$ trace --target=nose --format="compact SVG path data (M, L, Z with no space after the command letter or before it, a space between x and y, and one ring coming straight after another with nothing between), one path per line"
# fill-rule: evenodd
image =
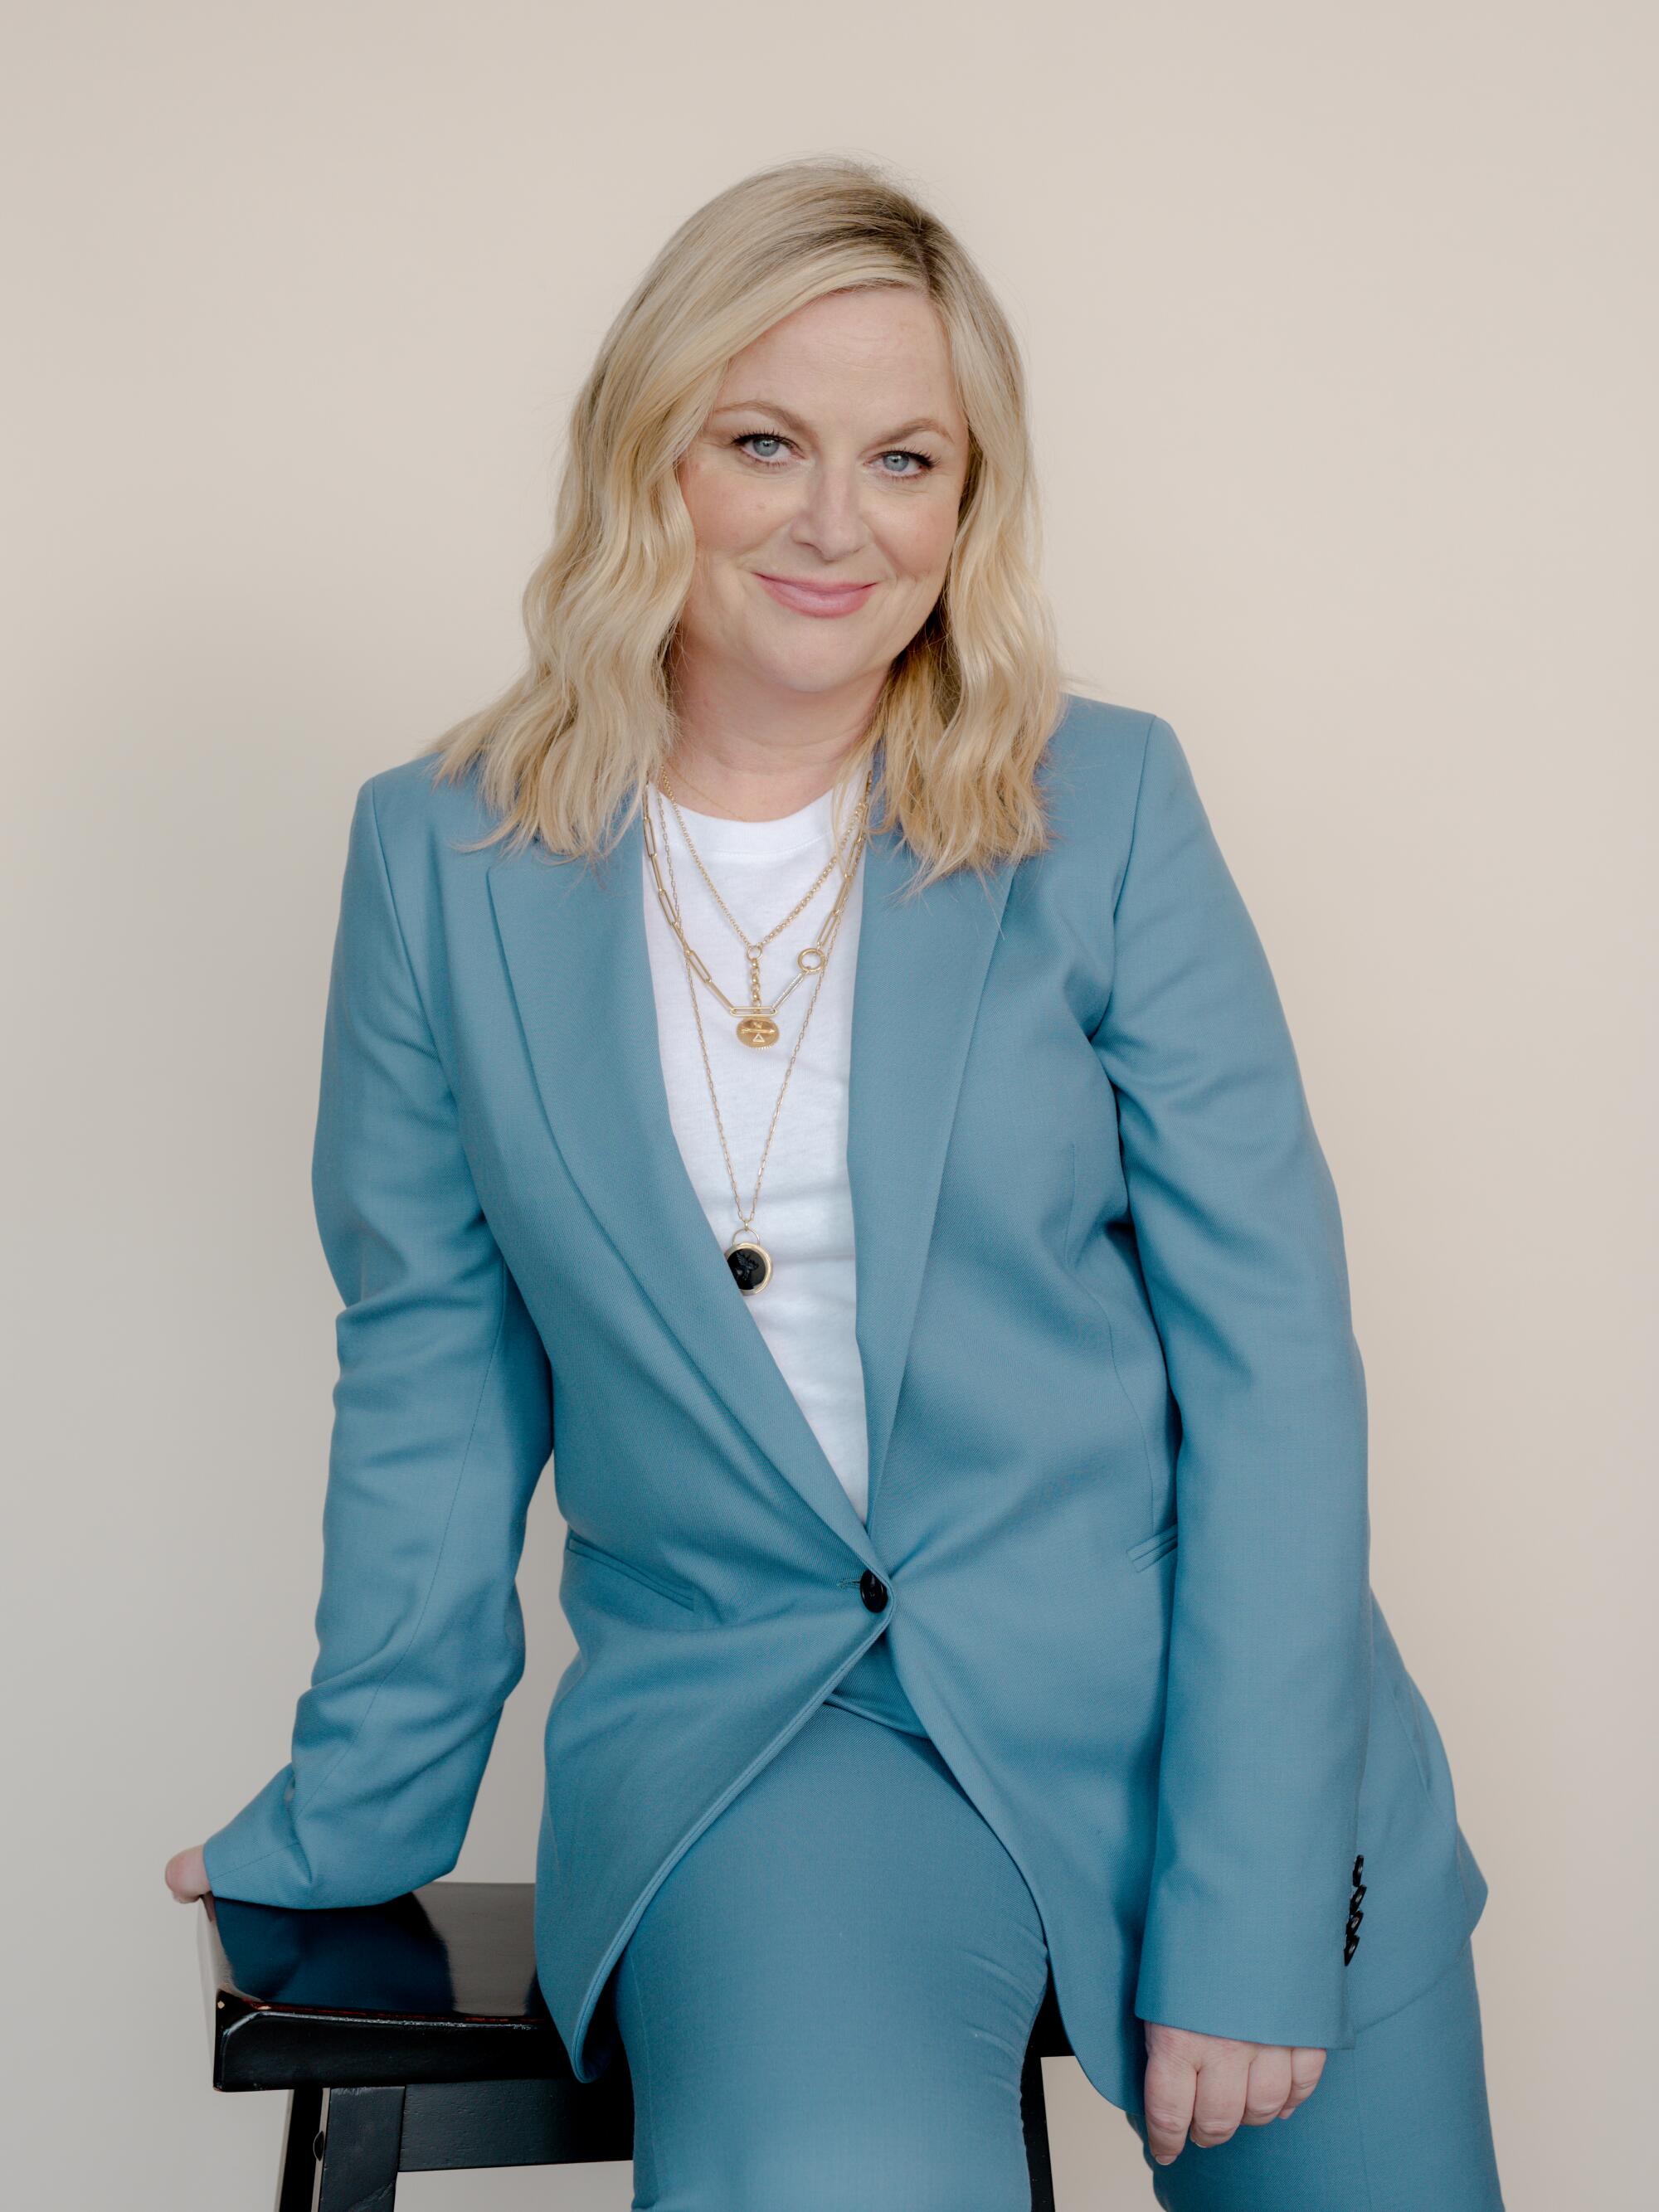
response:
M800 506L790 528L791 542L811 548L825 562L835 562L857 551L868 539L868 527L862 511L862 487L854 465L844 466L819 463L805 474Z

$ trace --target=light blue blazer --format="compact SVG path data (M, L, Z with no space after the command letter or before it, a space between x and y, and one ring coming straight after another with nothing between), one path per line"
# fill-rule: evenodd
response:
M453 1869L525 1641L515 1576L531 1496L550 1452L567 1540L560 1598L577 1644L548 1714L535 1922L539 1981L580 2080L594 2079L617 2045L600 1992L646 1904L679 1857L885 1631L899 1680L938 1747L1024 1875L1042 1917L1064 2026L1088 2079L1126 2111L1141 2109L1142 2020L1275 2043L1336 2047L1435 1979L1477 1921L1486 1885L1460 1832L1443 1744L1369 1589L1366 1405L1337 1203L1269 965L1167 721L1073 695L1042 766L1056 841L1043 854L899 899L914 863L894 829L867 844L854 994L848 1158L856 1224L857 1335L866 1383L871 1509L860 1522L736 1287L678 1152L659 1059L636 816L602 871L544 850L460 849L494 826L473 785L433 787L424 757L370 776L356 795L329 995L313 1167L315 1208L341 1310L316 1663L283 1767L204 1847L216 1893L292 1907L383 1902Z

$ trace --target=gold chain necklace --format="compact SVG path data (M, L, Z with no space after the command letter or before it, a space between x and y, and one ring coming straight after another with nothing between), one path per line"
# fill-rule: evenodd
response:
M773 1256L753 1233L752 1224L784 1097L815 1008L851 888L866 834L865 817L870 788L867 778L865 797L855 817L858 825L850 862L843 868L843 880L814 948L817 960L817 980L787 1063L773 1110L750 1201L745 1209L738 1188L702 1024L693 965L696 956L679 923L672 857L665 836L663 849L676 895L672 908L665 897L664 908L684 957L688 988L711 1103L739 1226L724 1249L727 1266L740 1291L749 1297L766 1286L775 1273ZM663 888L651 837L647 837L660 895ZM649 830L649 791L642 819ZM707 969L697 963L707 980Z
M763 1000L759 958L765 947L806 908L839 862L844 880L850 871L844 848L850 845L855 854L867 820L873 776L873 763L847 829L836 838L830 858L803 897L764 936L752 941L732 915L699 854L678 806L659 778L655 787L672 809L686 846L720 911L744 946L749 975L749 1003L735 1005L719 987L702 957L690 946L679 921L678 898L665 886L659 862L658 838L650 817L648 790L644 811L645 842L660 905L696 973L737 1024L738 1040L754 1048L769 1048L780 1039L777 1010L806 976L820 971L825 956L824 931L796 954L797 974L769 1004Z

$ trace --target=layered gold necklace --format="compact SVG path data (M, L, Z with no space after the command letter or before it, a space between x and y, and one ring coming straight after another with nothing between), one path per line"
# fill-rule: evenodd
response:
M764 1173L785 1095L819 994L867 833L873 766L845 832L834 840L830 859L804 896L762 938L751 940L736 921L696 848L678 806L659 781L647 789L642 816L646 849L662 913L683 951L690 1000L714 1117L740 1225L726 1248L726 1263L740 1291L748 1297L767 1285L775 1273L774 1258L752 1231ZM736 1023L738 1040L755 1049L769 1048L781 1036L776 1012L794 989L809 978L817 979L780 1085L750 1202L745 1207L735 1177L702 1018L697 985L701 981ZM665 817L660 837L651 815L651 788L672 808L689 850L715 903L744 946L750 996L747 1005L737 1005L722 990L688 938L682 919ZM804 911L839 865L841 885L814 939L796 954L796 975L769 1004L763 997L759 959L766 945Z

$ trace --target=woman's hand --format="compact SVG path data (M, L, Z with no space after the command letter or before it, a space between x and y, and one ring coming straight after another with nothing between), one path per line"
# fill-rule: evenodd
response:
M202 1847L195 1846L177 1854L167 1863L163 1877L176 1901L185 1905L211 1893Z
M1212 2036L1154 2023L1146 2023L1146 2119L1149 2147L1158 2164L1172 2163L1188 2136L1201 2148L1227 2141L1241 2124L1260 2125L1291 2113L1312 2094L1322 2073L1326 2053L1321 2049L1270 2045Z

